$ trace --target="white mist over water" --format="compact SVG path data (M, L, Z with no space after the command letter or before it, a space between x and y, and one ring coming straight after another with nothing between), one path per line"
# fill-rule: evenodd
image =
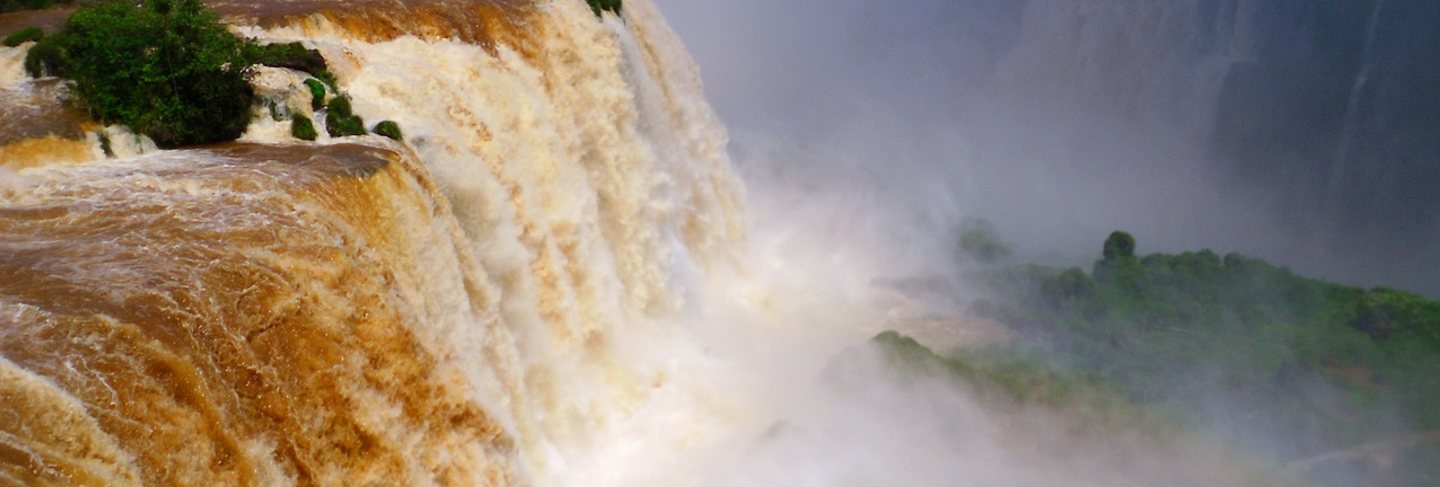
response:
M1291 267L1304 274L1362 286L1385 285L1428 293L1440 280L1412 269L1427 269L1434 198L1413 175L1431 175L1433 151L1428 143L1386 142L1392 149L1371 152L1366 149L1419 128L1412 122L1378 120L1402 114L1425 123L1435 120L1432 99L1420 91L1389 95L1390 108L1372 108L1379 90L1434 84L1431 63L1398 54L1431 49L1434 9L1391 0L1373 17L1375 2L1267 2L1250 0L1104 1L1016 0L821 1L677 0L661 5L703 68L713 104L732 130L738 170L749 182L783 170L817 186L899 184L884 197L919 200L914 211L987 218L1038 261L1087 266L1096 244L1116 228L1136 234L1148 252L1235 251ZM1255 67L1344 65L1363 40L1341 34L1378 18L1369 82L1360 94L1349 158L1371 161L1336 164L1331 151L1340 138L1294 105L1342 108L1355 80L1339 75L1345 94L1317 94L1335 80L1303 77L1267 81L1230 75ZM1211 149L1279 144L1270 134L1216 139L1215 130L1247 121L1278 134L1315 128L1310 140L1293 144L1325 151L1319 160L1286 148L1237 162ZM1300 182L1329 176L1333 167L1342 184L1337 199L1305 192ZM776 146L802 149L782 169L747 156ZM876 173L860 179L835 178L837 161L852 159ZM1360 245L1344 243L1368 231L1379 237ZM1384 212L1370 206L1388 201L1399 203ZM1385 231L1362 230L1368 223L1386 227ZM1342 211L1354 215L1341 229Z

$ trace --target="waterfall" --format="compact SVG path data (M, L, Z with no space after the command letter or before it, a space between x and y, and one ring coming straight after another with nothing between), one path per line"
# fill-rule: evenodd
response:
M1365 33L1361 62L1348 97L1342 119L1340 136L1331 165L1328 181L1330 193L1340 191L1344 181L1346 170L1356 138L1355 132L1358 128L1360 115L1357 113L1363 96L1368 86L1371 72L1373 68L1372 60L1375 54L1375 37L1378 29L1380 17L1385 5L1385 0L1377 0L1369 18Z
M1038 485L1271 484L1245 480L1261 468L1204 439L1143 437L1118 422L1094 429L1061 411L1011 402L997 412L950 375L906 375L864 344L882 330L899 330L949 347L1008 341L1013 333L989 318L961 314L961 299L902 278L893 254L927 246L890 246L902 240L948 241L889 220L880 191L867 199L776 185L750 199L727 154L728 135L706 100L697 67L652 0L627 0L620 12L597 15L581 0L208 1L237 34L264 42L299 42L320 52L366 126L390 119L404 129L401 142L374 135L297 140L290 134L295 114L326 124L299 71L257 67L255 117L240 141L166 151L121 127L100 125L66 103L64 83L20 74L25 46L0 50L0 119L24 121L0 129L0 485L534 485L538 486L935 484ZM1055 100L1097 107L1131 127L1203 127L1225 68L1225 20L1194 22L1214 1L1086 3L1036 0L1025 11L1026 28L986 89L1005 95L1007 79L1038 83ZM903 256L925 272L944 273L954 258L935 251ZM855 154L877 173L906 154ZM765 163L788 164L800 156L777 150ZM1253 1L1235 0L1219 11L1245 10Z
M137 150L106 159L98 138L115 130L81 125L48 137L79 152L14 164L23 133L0 142L6 170L0 189L0 361L0 480L23 484L333 485L345 484L478 485L569 484L626 419L667 383L674 364L640 360L628 352L629 335L672 335L681 317L704 311L698 300L711 269L732 267L744 233L743 192L725 154L726 134L704 100L695 66L648 0L631 0L622 15L598 19L581 1L378 4L328 10L322 5L216 4L241 34L267 41L301 41L323 52L358 114L370 121L396 120L408 135L406 144L371 136L302 143L288 139L288 121L259 118L240 142L213 148L163 151ZM0 55L6 89L34 92L45 85L11 75L24 51L9 48ZM269 89L298 91L301 76L262 76Z

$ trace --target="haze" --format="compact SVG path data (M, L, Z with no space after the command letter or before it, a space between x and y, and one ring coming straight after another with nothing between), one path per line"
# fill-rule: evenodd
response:
M1196 250L1237 251L1294 267L1298 272L1362 286L1387 285L1440 297L1440 185L1440 63L1431 54L1440 48L1440 4L1425 0L1266 3L1232 0L1139 1L989 0L846 1L676 0L660 5L702 68L708 96L732 131L732 152L762 210L768 201L840 200L870 210L855 219L855 238L886 238L897 260L927 261L946 246L960 220L986 217L1032 261L1087 266L1107 232L1121 228L1136 234L1144 252Z

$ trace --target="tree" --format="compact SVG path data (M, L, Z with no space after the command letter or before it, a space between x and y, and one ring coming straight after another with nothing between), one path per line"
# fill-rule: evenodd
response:
M149 137L162 147L218 142L238 138L249 123L253 91L248 82L249 74L246 42L232 35L199 0L146 0L141 7L131 2L111 0L89 5L73 13L59 34L46 38L32 52L25 65L34 74L52 74L72 79L77 103L101 122L122 124Z
M1108 261L1120 258L1131 258L1135 256L1136 242L1132 235L1122 231L1114 231L1108 238L1104 244L1103 255L1104 259Z

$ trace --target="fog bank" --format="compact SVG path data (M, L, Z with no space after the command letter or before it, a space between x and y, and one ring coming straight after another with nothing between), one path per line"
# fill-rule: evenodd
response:
M1257 255L1309 274L1359 285L1388 285L1440 296L1440 231L1440 103L1431 88L1440 82L1440 64L1425 54L1440 46L1440 3L1403 0L1265 3L1233 0L1191 0L1178 2L1030 0L787 2L683 0L661 6L702 67L708 96L730 128L737 162L756 193L768 186L867 201L906 236L898 245L918 243L917 235L945 236L963 217L985 217L1031 256L1058 263L1085 264L1110 230L1128 229L1146 245L1141 252L1212 249Z

